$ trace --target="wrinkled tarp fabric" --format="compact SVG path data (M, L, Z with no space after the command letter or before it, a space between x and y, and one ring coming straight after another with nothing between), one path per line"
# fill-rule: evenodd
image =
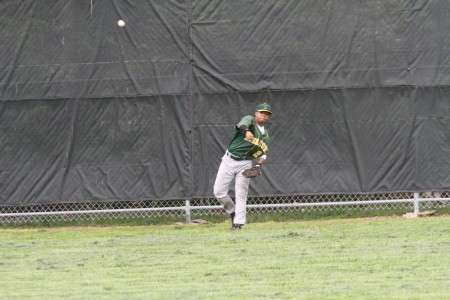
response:
M256 105L263 101L271 103L274 113L268 125L273 141L263 175L252 182L250 194L266 196L318 193L344 193L440 190L450 189L450 62L450 2L442 0L418 1L271 0L261 1L216 0L118 1L79 0L0 1L0 204L9 205L150 199L184 199L210 197L217 169L235 125L243 115L253 114ZM119 18L127 22L124 28L116 26Z

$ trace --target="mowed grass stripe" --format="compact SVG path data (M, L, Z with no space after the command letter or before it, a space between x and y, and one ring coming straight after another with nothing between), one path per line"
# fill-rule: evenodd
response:
M362 299L388 298L393 299L450 299L450 216L412 219L394 218L253 223L236 232L229 232L229 224L94 228L21 230L7 229L0 230L0 299L238 299L258 299L265 298L288 299Z

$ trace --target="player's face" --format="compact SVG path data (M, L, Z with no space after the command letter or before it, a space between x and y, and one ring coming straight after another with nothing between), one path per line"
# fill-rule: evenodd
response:
M270 117L271 114L267 112L257 112L259 111L255 112L255 118L256 122L258 125L262 125L268 121Z

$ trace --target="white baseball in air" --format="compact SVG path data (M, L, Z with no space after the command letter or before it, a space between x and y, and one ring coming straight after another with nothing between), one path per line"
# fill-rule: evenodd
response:
M125 22L122 20L118 20L117 24L118 24L119 27L125 27Z

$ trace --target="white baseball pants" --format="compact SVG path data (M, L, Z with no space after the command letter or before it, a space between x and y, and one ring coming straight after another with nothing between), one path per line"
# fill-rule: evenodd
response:
M250 180L242 175L243 170L252 167L252 160L247 160L237 161L229 157L225 154L222 158L214 186L214 195L223 206L225 210L229 215L235 211L234 224L246 224L246 214L247 198ZM231 198L228 194L230 185L233 180L235 180L235 200L236 204L234 204Z

